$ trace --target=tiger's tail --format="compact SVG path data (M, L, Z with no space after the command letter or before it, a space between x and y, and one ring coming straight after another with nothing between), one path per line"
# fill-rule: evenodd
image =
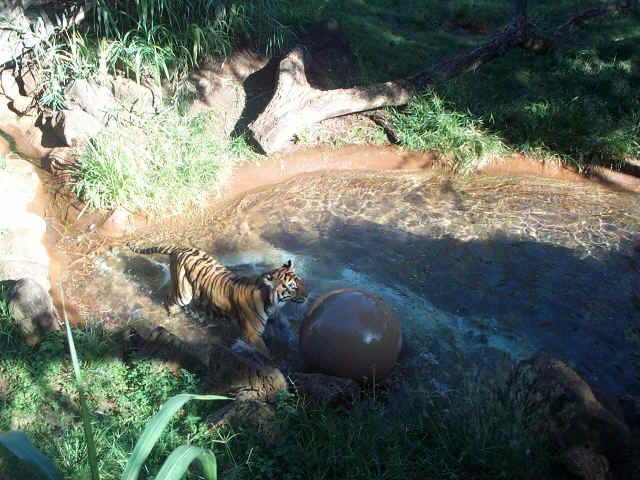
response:
M127 242L126 244L130 250L135 253L142 254L156 254L156 253L160 254L171 255L176 249L176 247L170 246L159 246L144 248L138 248L133 246Z

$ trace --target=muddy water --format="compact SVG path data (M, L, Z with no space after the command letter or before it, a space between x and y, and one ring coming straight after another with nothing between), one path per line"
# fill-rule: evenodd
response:
M459 370L491 376L502 376L514 361L545 350L570 363L592 383L613 393L640 392L640 251L640 202L637 194L617 192L599 185L547 178L480 174L469 178L455 178L429 171L331 171L303 174L272 186L256 189L184 219L173 219L130 240L140 246L160 244L192 245L207 250L241 273L254 274L291 258L311 292L311 300L332 289L344 287L367 288L384 298L395 311L406 339L401 360L401 369L419 383L443 392L455 387ZM127 323L161 325L196 345L222 341L226 333L223 321L204 318L196 311L168 320L163 305L168 280L167 257L136 255L117 245L86 264L68 279L66 293L81 315L115 325ZM306 306L287 308L273 341L295 352L295 332Z

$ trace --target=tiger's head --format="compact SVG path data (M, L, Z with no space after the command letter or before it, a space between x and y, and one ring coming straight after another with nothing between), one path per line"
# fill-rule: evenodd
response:
M273 306L279 306L288 301L292 301L298 303L302 303L306 300L308 293L301 280L295 273L291 260L279 268L263 274L262 279L264 284L271 288Z

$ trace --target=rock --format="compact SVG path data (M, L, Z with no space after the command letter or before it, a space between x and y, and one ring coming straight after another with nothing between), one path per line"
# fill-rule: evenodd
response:
M70 109L75 110L79 109L84 111L104 125L108 123L111 113L115 111L117 107L116 100L110 88L85 79L77 79L65 89L65 96L66 102Z
M77 109L71 110L64 110L57 113L53 120L52 124L54 132L62 142L69 147L79 146L88 142L90 138L95 136L105 127L96 118L82 110Z
M281 437L281 430L279 425L276 420L276 414L273 408L266 403L255 399L248 399L246 400L237 400L210 415L207 419L207 423L212 430L228 426L236 427L243 426L249 426L258 429L267 443L274 443Z
M12 102L12 106L17 113L23 114L27 114L31 109L35 107L35 103L32 98L20 95L14 98Z
M5 96L11 99L14 99L19 96L22 96L19 86L14 74L14 70L10 68L3 68L0 74L0 92Z
M29 63L18 66L14 74L20 87L20 92L27 97L34 97L42 87L42 79L36 64Z
M559 461L570 473L583 480L607 480L609 469L609 463L606 457L597 453L590 449L583 447L573 447L560 456Z
M640 428L640 396L627 394L620 398L620 402L626 422L633 428Z
M209 384L209 389L212 393L235 396L238 400L256 399L266 401L273 399L279 392L286 391L288 386L285 377L279 369L270 365L264 365L259 362L241 355L222 345L213 345L209 354L209 367L210 371Z
M24 157L34 160L43 160L48 154L51 148L43 146L43 139L46 134L42 128L40 116L28 115L18 115L13 107L13 100L4 96L0 95L0 128L8 137L12 138L12 150L19 153Z
M78 8L78 2L64 2L49 0L14 0L0 3L0 14L5 15L16 29L0 29L0 65L18 58L35 46L44 37L54 34L56 27L67 26L74 22L78 23L85 17L82 8ZM36 24L38 24L38 34L32 33Z
M120 107L127 111L133 112L150 113L158 113L159 108L162 104L163 97L161 88L155 85L139 84L134 81L117 75L111 82L114 97L118 100Z
M29 278L23 278L14 282L7 293L8 306L16 326L23 336L27 345L33 346L42 341L47 333L59 329L59 318L49 294L39 283Z
M0 93L10 100L9 105L11 109L20 114L26 114L36 105L32 95L24 95L20 85L21 79L16 78L14 69L6 68L0 72Z
M0 216L0 280L18 280L25 277L35 280L47 290L50 288L49 267L50 261L48 252L42 243L42 239L46 232L47 226L45 221L38 215L29 211L41 182L33 164L17 157L9 156L6 160L6 167L0 170L0 205L11 207L2 209Z
M352 400L357 398L361 391L360 386L354 380L317 373L294 373L289 376L296 391L324 403L330 403L345 400Z
M310 308L305 316L300 332L300 351L306 364L310 370L360 380L381 379L388 375L394 367L402 346L402 335L394 315L389 306L380 298L368 291L357 289L343 289L330 292L318 299Z
M131 214L122 207L118 206L112 212L109 216L99 228L99 231L103 234L110 237L117 238L121 237L133 231L134 227L133 218Z
M139 340L135 334L142 333L141 337L144 339L144 350L149 354L154 354L160 353L171 362L166 365L171 371L178 372L183 368L189 368L193 369L207 365L208 359L208 353L205 345L188 342L182 339L161 326L157 326L150 331L146 328L142 328L138 325L139 332L131 333L129 337L130 343L134 344Z
M611 459L624 450L630 439L629 427L603 406L594 394L590 385L562 361L546 354L542 354L519 363L512 372L507 382L508 396L514 408L515 417L529 430L547 437L558 450L566 452L575 447L586 448L598 454L604 454Z

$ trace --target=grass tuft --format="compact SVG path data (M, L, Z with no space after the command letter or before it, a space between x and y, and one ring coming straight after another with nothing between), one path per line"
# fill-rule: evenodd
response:
M489 132L484 129L482 119L475 118L467 112L458 111L432 91L425 94L414 96L406 108L401 111L393 110L392 125L402 143L412 150L433 151L443 152L453 157L453 167L458 171L467 172L486 164L505 155L508 150L498 136Z
M121 123L120 128L99 135L91 141L81 161L81 168L75 175L74 186L76 193L94 209L103 210L120 206L130 211L157 213L164 211L178 212L191 205L199 206L212 190L228 176L233 165L242 158L251 158L254 154L243 137L227 140L216 140L215 135L220 123L214 113L180 114L175 108L170 108L159 116L136 118L135 125ZM123 135L123 129L128 129L129 135Z

